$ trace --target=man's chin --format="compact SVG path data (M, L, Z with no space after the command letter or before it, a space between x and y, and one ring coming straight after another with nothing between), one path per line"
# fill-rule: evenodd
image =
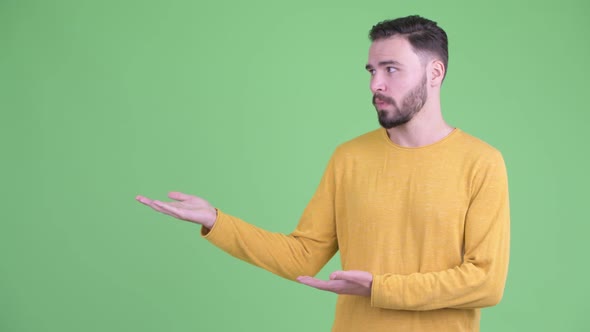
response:
M381 115L385 114L380 112L378 118L379 123L383 128L387 129L391 129L405 124L409 122L412 119L401 119L403 118L392 119Z
M382 127L386 129L391 129L397 126L397 123L393 121L389 121L380 117L379 116L378 121L381 126Z

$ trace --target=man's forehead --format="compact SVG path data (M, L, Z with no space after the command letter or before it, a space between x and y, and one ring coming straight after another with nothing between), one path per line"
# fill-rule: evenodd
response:
M413 50L411 45L404 37L398 36L395 36L384 39L380 39L373 42L372 43L369 49L369 62L378 62L386 59L399 62L401 63L411 61L417 57Z

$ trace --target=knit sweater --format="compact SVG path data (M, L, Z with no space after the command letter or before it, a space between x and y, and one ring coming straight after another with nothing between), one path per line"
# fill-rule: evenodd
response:
M384 129L377 129L340 145L333 154L317 189L303 213L295 230L287 235L266 231L220 211L215 224L210 231L203 229L203 236L212 243L232 255L283 277L294 280L298 276L316 274L339 249L342 270L360 270L370 272L373 278L371 297L338 295L333 330L338 332L379 331L479 331L480 308L497 304L502 297L507 274L509 254L509 204L506 168L501 154L492 146L456 128L442 140L423 147L407 148L392 143Z

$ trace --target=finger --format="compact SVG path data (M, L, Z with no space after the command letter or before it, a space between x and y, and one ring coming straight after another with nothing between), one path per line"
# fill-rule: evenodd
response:
M193 196L179 192L170 192L168 195L169 198L179 201L182 201L190 199L194 197L195 196Z
M165 210L159 205L155 202L160 202L153 200L155 201L150 201L150 203L145 205L147 205L150 206L152 209L158 212L169 215L171 214Z
M362 281L362 278L358 275L365 272L361 271L350 270L348 271L335 271L329 275L330 280L344 280L356 282L358 281Z
M153 201L153 207L154 205L157 209L157 210L161 212L172 216L180 219L181 214L182 214L180 210L176 207L171 205L171 204L159 201Z
M342 273L345 271L335 271L331 273L329 277L330 280L335 280L342 279Z
M139 195L137 195L136 198L136 200L145 205L150 205L153 201L150 199L146 197Z
M169 216L169 213L168 213L164 210L158 206L152 203L152 204L149 205L152 209L156 211L164 214L168 214Z
M314 278L309 276L302 276L297 278L297 281L308 286L313 287L319 289L325 290L329 287L328 282L323 280Z
M371 283L372 279L372 274L368 272L355 270L351 270L347 271L336 271L331 274L330 277L331 280L344 280L355 283L361 285L366 285Z
M341 293L346 290L347 282L343 280L329 280L327 281L306 276L304 277L298 277L297 280L301 283L314 288L321 290L333 292L337 293Z

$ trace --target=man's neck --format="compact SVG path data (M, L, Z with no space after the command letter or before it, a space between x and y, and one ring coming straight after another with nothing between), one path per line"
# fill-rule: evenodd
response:
M442 139L450 134L455 129L444 121L439 107L425 107L420 111L408 123L386 130L391 141L399 146L408 147L420 147L432 144Z

